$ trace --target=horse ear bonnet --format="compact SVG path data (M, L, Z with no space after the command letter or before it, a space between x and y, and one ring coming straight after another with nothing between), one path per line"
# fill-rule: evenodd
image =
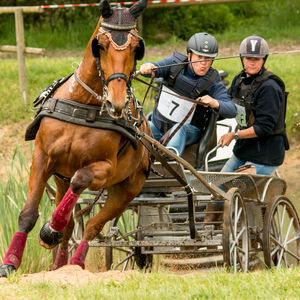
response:
M99 6L100 12L103 17L100 24L104 29L109 30L112 38L115 43L120 46L126 43L129 30L136 28L136 20L138 16L142 14L147 5L148 0L140 0L133 5L129 8L121 8L120 4L117 8L111 8L109 2L106 0L101 0ZM145 50L145 45L143 40L139 40L139 45L136 50L135 57L136 60L140 60L143 58ZM95 37L91 44L91 49L94 57L100 58L98 41Z
M149 0L141 0L137 2L129 8L129 11L135 18L136 19L143 13L146 8L148 1Z
M113 13L113 11L110 5L107 0L102 0L99 4L100 16L101 14L103 18L109 18Z

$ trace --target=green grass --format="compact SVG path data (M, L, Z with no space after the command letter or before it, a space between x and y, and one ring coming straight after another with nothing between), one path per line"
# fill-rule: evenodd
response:
M2 212L0 220L0 262L4 257L5 253L9 246L12 236L17 230L18 217L20 212L24 205L26 199L29 174L29 164L26 160L21 148L17 146L10 160L1 159L1 170L4 175L0 181L0 211ZM41 201L39 209L40 216L33 231L29 234L22 262L20 269L20 273L36 272L48 269L52 262L51 252L39 246L38 239L37 239L39 230L44 223L50 219L52 208L49 200L45 195Z
M10 278L9 283L1 284L1 292L0 299L92 299L115 299L130 300L135 299L152 300L157 299L161 300L174 299L194 300L199 299L246 299L299 299L300 295L300 290L299 269L289 269L291 270L272 271L268 271L245 274L231 274L221 270L213 273L208 273L196 274L185 276L180 276L164 272L145 274L142 273L131 275L121 282L110 280L80 284L80 280L73 285L62 283L53 283L45 281L37 283L28 283L18 282L18 278Z

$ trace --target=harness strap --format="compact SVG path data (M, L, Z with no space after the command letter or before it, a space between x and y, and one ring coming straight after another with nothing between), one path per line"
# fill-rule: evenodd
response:
M144 105L146 98L152 85L155 77L155 75L154 71L152 71L150 84L148 86L143 100L142 105ZM136 77L133 78L137 79Z
M169 134L170 130L167 131L160 140L160 141L164 146L168 144L168 143L183 125L195 109L198 103L199 104L200 104L196 99L195 102L186 115L180 123L170 135ZM215 80L217 77L218 73L215 69L214 71L206 82L200 87L195 88L191 93L195 97L199 96L202 92L206 90ZM181 68L177 68L173 74L171 75L174 75L174 74L178 75L183 68L184 66L180 65ZM174 83L176 77L173 76L172 76L173 82ZM163 91L167 93L169 92L165 91ZM169 85L169 80L168 83Z
M103 99L103 97L98 94L94 91L85 83L78 77L76 70L74 72L74 77L77 82L85 89L91 94L99 101L102 101Z
M71 178L69 178L64 176L59 173L54 173L54 176L64 181L69 184L70 184Z
M170 130L167 131L160 140L160 143L165 146L168 144L168 143L173 137L177 132L183 125L192 113L196 107L197 104L195 102L187 114L180 123L170 135L169 134Z
M33 101L34 106L33 106L35 110L39 105L41 105L42 104L53 95L56 90L64 83L74 74L72 72L71 74L67 76L60 79L56 80L43 90L41 94Z

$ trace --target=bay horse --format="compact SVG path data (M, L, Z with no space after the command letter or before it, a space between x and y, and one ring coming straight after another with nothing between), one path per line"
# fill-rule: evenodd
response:
M144 53L144 44L136 28L136 21L147 6L147 0L140 0L129 8L119 6L112 8L107 0L103 0L99 3L101 15L94 32L89 41L82 61L76 71L45 97L40 109L38 128L35 137L34 149L29 181L27 199L18 219L18 230L13 237L0 268L0 277L16 271L20 265L28 234L33 228L38 217L38 207L48 180L53 174L56 186L55 209L50 220L41 229L39 235L41 245L50 249L59 246L52 270L59 268L68 263L68 243L73 231L74 223L72 211L80 194L87 188L94 190L107 189L107 199L104 206L99 213L88 221L81 242L69 262L83 267L89 246L88 242L92 240L99 234L106 222L121 214L140 191L144 183L150 167L149 153L139 140L134 139L134 127L149 134L150 130L146 120L143 116L141 109L132 92L131 83L137 60L142 58Z

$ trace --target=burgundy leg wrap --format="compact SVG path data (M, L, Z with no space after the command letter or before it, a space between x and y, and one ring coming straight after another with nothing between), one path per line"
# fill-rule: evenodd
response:
M62 267L62 266L67 265L68 261L68 249L64 249L58 248L55 261L51 269L52 271Z
M52 216L52 219L50 223L50 227L56 231L61 232L68 223L69 222L72 211L76 203L79 196L71 191L70 188L69 188L61 202L55 210Z
M70 261L70 264L73 265L78 265L82 267L84 269L85 267L84 262L86 258L87 253L89 249L88 241L82 241L75 252Z
M21 263L22 257L26 242L27 238L27 234L23 232L16 232L14 235L8 250L4 258L3 263L4 264L6 264L13 265L17 270Z

